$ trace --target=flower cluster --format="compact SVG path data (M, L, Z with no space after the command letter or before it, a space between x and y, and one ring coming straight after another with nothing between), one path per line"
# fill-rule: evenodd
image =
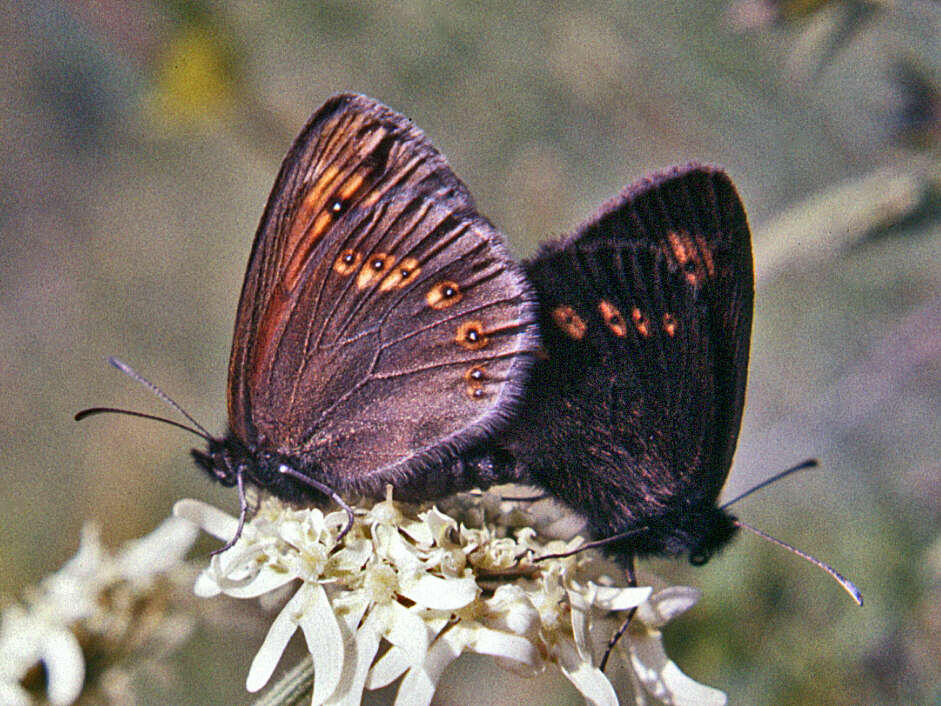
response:
M55 706L73 703L86 687L86 653L111 645L120 645L123 650L145 646L152 653L156 643L170 650L188 637L190 623L183 618L152 610L159 577L180 567L198 533L191 524L171 518L146 537L130 542L113 555L102 546L97 529L91 525L84 527L78 552L57 572L48 576L27 595L23 603L14 603L5 607L0 618L0 703L11 706L25 706L32 703L31 693L23 686L35 675L46 673L45 699ZM113 683L122 681L115 673Z
M668 704L725 704L725 694L688 679L664 653L659 628L697 602L698 591L676 586L656 593L649 587L617 587L618 568L590 551L536 562L535 557L568 551L579 543L543 539L516 505L503 503L494 495L454 499L425 509L392 501L391 492L385 500L358 512L352 529L340 542L336 540L347 519L343 513L291 508L273 499L265 499L235 545L213 559L197 580L196 593L205 597L224 594L241 599L277 595L278 589L297 586L274 620L250 667L246 687L254 692L267 684L293 634L302 630L314 669L312 704L359 704L364 689L378 689L400 679L396 704L429 704L444 669L465 651L489 655L517 673L535 675L554 663L592 704L618 704L615 690L597 663L609 633L599 640L597 626L610 627L609 614L637 609L630 628L615 650L629 667L635 686L635 699L643 704L645 692ZM194 500L178 502L174 512L222 540L233 536L238 522L218 509ZM389 647L377 660L383 640Z

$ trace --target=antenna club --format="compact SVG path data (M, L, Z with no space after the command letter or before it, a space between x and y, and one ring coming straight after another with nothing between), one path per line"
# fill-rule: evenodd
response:
M861 592L853 582L843 576L828 564L789 544L770 535L765 532L738 519L734 519L735 526L748 531L771 543L781 547L821 569L833 578L851 597L858 606L863 607L864 601Z

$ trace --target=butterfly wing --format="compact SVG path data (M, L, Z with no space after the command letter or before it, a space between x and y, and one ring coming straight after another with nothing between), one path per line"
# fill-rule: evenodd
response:
M457 454L501 422L515 403L537 340L533 297L522 272L511 262L500 234L476 211L470 195L443 158L409 120L364 96L342 95L331 99L313 116L284 161L256 235L239 304L229 371L229 418L233 433L246 445L293 457L303 466L316 465L324 480L339 488L376 489L403 470Z
M535 480L587 517L595 537L605 537L642 526L649 530L633 544L635 553L679 553L698 543L702 515L712 513L732 459L743 407L752 309L753 283L750 237L744 212L733 186L722 171L691 164L652 176L628 188L571 236L547 246L525 266L538 294L545 355L533 372L534 399L515 426L511 451L527 465ZM560 419L550 430L537 422L541 419Z

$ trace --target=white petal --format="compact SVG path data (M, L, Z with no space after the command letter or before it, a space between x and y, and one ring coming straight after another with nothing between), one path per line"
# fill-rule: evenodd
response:
M701 597L701 592L695 588L683 586L671 586L652 595L648 601L639 606L637 617L646 625L653 627L661 627L689 609L697 603Z
M370 600L360 591L350 591L344 588L338 590L334 587L327 585L325 587L335 614L341 622L341 628L345 629L345 639L351 639L358 629L363 629L358 627L371 604Z
M410 580L402 577L401 594L418 605L436 610L451 611L464 607L474 600L478 591L477 584L473 578L445 579L423 573L417 580Z
M55 706L71 704L79 697L84 682L85 668L81 647L73 634L65 629L51 631L43 637L42 658L48 674L48 684L47 689L49 701Z
M193 590L195 595L202 598L210 598L221 594L222 592L211 571L204 570L197 576Z
M467 643L468 636L466 630L458 625L440 636L430 649L422 668L412 668L405 676L396 695L394 706L425 706L431 702L439 679L445 670L463 651Z
M435 529L435 522L429 523L428 516L435 512L433 510L428 513L423 513L419 516L425 521L402 523L401 530L416 544L425 547L431 546L437 533ZM455 522L451 519L450 524L455 527Z
M401 648L413 665L419 665L424 662L429 644L429 634L425 623L420 617L397 602L392 602L379 609L385 622L383 637L392 644Z
M386 686L404 674L412 665L407 655L401 648L393 646L373 665L367 680L367 689L373 690ZM426 617L424 621L430 634L437 635L450 623L450 616L438 617Z
M237 598L250 598L257 597L274 590L294 580L296 577L290 573L265 564L251 580L243 583L227 583L220 586L225 594Z
M570 619L573 632L574 642L581 660L589 664L593 664L594 660L590 642L590 611L593 591L589 588L589 595L585 596L578 592L567 589L571 615Z
M107 554L100 540L100 531L96 523L86 522L81 529L80 544L78 550L53 576L57 574L70 574L74 576L92 576L99 571L106 559Z
M633 670L646 691L659 700L672 706L723 706L726 702L726 695L721 691L696 682L683 673L674 662L669 659L663 648L659 631L645 635L632 635L629 648Z
M640 605L649 598L653 590L651 587L625 587L599 586L593 584L596 592L594 604L599 608L608 611L625 611Z
M167 519L149 534L144 537L125 543L116 559L122 575L129 580L143 579L166 572L180 563L198 536L198 529L190 522L177 517L172 517Z
M342 510L338 510L325 515L323 521L325 528L334 527L334 533L337 534L346 526L348 519L346 512Z
M388 556L392 564L396 566L399 572L420 572L423 568L422 563L416 554L417 549L403 538L396 528L379 525L373 528L373 534L377 547L377 552Z
M648 702L647 694L633 669L627 668L627 672L629 676L634 699L634 706L647 706ZM622 655L625 655L620 642L615 650Z
M213 536L227 541L234 536L238 525L238 520L215 507L206 503L191 499L183 499L174 504L173 511L174 516L182 518L191 522Z
M413 665L404 650L393 646L371 667L366 683L366 688L371 690L383 688L397 679Z
M246 586L254 580L262 568L270 566L271 562L267 561L262 549L253 542L240 541L224 553L212 555L208 569L219 586L224 592ZM254 533L254 527L245 527Z
M296 617L300 610L304 609L306 596L303 585L299 591L293 596L275 618L261 646L253 659L246 681L246 689L250 692L258 691L268 682L281 657L285 648L297 629Z
M256 597L269 592L293 580L296 576L279 565L274 567L271 563L260 564L258 552L246 546L237 545L222 555L214 555L210 562L210 566L202 571L198 577L194 589L197 596L208 597L223 593L240 598Z
M437 507L432 507L429 511L419 514L420 519L423 521L424 531L431 533L427 540L429 544L435 538L439 538L445 535L451 528L458 529L458 523L454 518L438 509Z
M490 614L486 616L485 621L488 627L508 630L513 633L533 638L541 625L540 615L526 591L520 586L510 584L499 586L496 590L492 598L486 601Z
M610 682L601 670L587 663L582 660L574 643L564 640L559 643L559 664L564 674L586 699L589 703L599 706L618 706L618 701L616 693Z
M0 703L10 706L30 706L34 703L29 693L15 681L0 681Z
M319 583L306 583L302 589L307 597L299 620L299 624L304 633L308 648L314 662L314 683L312 703L321 703L334 693L341 679L344 659L344 640L335 614L324 589Z
M370 668L380 645L380 634L378 622L371 614L355 635L354 649L352 659L346 665L342 679L334 695L324 702L325 706L357 706L361 703L363 691Z
M474 630L475 636L473 642L469 645L469 649L474 652L508 659L531 666L537 666L540 660L538 651L531 641L523 637L500 631L479 627Z

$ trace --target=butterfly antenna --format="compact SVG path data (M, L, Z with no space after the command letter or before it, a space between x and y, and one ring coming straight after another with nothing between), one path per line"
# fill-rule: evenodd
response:
M111 365L127 375L148 389L156 396L188 420L201 434L207 440L212 438L212 435L184 409L158 387L125 363L114 357L109 357L108 361Z
M74 420L79 421L94 415L106 413L112 413L143 418L161 422L184 430L209 441L213 438L204 432L173 420L159 416L126 409L113 407L94 407L81 410L74 415Z
M817 459L808 459L796 465L778 473L771 477L761 482L724 504L719 508L723 510L736 503L755 492L762 489L795 473L806 469L818 467L819 464Z
M829 565L807 553L752 526L738 519L734 519L735 525L787 550L823 570L841 585L859 606L863 606L863 596L854 583L844 577Z

